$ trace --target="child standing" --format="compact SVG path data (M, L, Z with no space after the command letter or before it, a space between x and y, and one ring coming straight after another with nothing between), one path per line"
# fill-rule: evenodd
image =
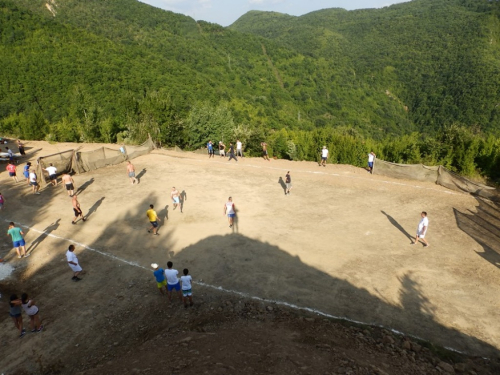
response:
M10 313L9 313L15 325L16 329L18 329L20 334L19 338L22 338L25 334L25 330L23 327L22 315L21 302L17 295L13 294L10 298Z
M21 303L23 308L26 313L30 318L30 324L31 332L40 332L43 330L43 326L41 323L41 319L39 315L39 308L35 305L35 301L29 299L27 294L23 293L21 297Z
M190 306L193 306L192 295L192 278L189 274L189 270L184 268L183 273L184 275L180 277L180 281L182 286L182 290L184 303L184 307L186 308L188 307L187 302L189 298L190 303Z
M159 268L158 264L152 262L151 267L152 267L154 271L153 273L155 277L157 284L157 286L161 294L164 294L163 290L164 286L166 291L167 289L167 281L165 277L164 270L161 268Z

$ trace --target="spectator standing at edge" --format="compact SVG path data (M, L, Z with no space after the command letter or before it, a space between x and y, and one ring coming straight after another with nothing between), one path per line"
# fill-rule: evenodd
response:
M24 233L23 232L20 228L15 226L14 222L10 222L9 224L9 228L7 234L8 235L10 235L13 243L13 247L14 247L18 255L18 258L27 257L30 255L26 253L25 246L25 241L23 237Z
M190 304L190 306L193 306L192 293L192 278L189 274L189 270L184 268L183 272L183 276L181 276L180 280L182 287L182 291L184 303L184 307L187 308L188 306L187 302L189 298Z
M24 156L26 155L24 145L19 138L17 141L18 148L20 155Z
M41 323L41 319L39 315L39 308L35 305L35 301L29 299L28 294L23 293L21 297L21 304L23 308L26 313L30 318L31 333L40 332L43 330L43 326Z
M261 142L262 151L262 155L264 160L270 161L268 154L267 147L267 143L263 142Z
M165 279L164 270L161 268L159 268L158 264L152 262L151 267L154 269L153 273L155 277L156 283L157 281L157 286L159 290L162 295L165 294L163 290L164 286L166 291L167 280Z
M83 270L79 264L76 254L74 254L75 247L74 245L70 245L66 253L67 261L69 266L73 272L74 274L71 280L77 282L81 280L78 276Z
M12 179L13 180L17 183L18 181L16 173L16 167L11 160L7 166L6 167L7 172L8 170L9 175Z
M25 335L26 331L23 327L22 312L21 301L16 294L12 294L10 297L10 309L9 314L13 320L14 323L17 330L19 330L20 335L19 338L21 338Z
M421 219L418 226L417 231L417 233L414 241L411 245L415 245L419 242L419 238L424 243L424 247L428 247L429 243L425 240L425 236L428 228L429 222L426 212L422 212L421 215Z
M174 264L170 261L168 262L167 263L167 268L164 272L165 275L167 279L167 292L168 298L171 303L172 299L172 290L175 289L178 294L179 298L182 304L183 299L180 285L179 280L177 277L178 273L178 271L172 268Z
M213 158L214 157L214 153L213 144L211 140L209 140L208 144L207 142L207 147L209 158Z
M232 161L230 160L233 159L237 162L238 160L235 155L234 150L234 145L231 143L230 142L229 149L229 157L228 161Z
M57 168L52 165L54 164L50 163L48 168L43 169L48 172L50 181L53 186L56 186L57 184Z
M224 215L227 215L229 226L229 228L232 228L234 220L235 214L236 216L235 210L235 206L232 200L232 197L229 197L227 202L225 203L224 208Z
M239 157L243 157L242 146L242 142L239 140L237 140L236 143L236 156Z
M221 157L225 157L225 147L226 147L224 143L221 141L219 141L219 154Z
M33 194L37 194L37 195L41 194L39 192L40 187L37 181L37 176L34 169L32 168L31 167L29 174L29 180L30 184L32 187Z
M292 187L290 172L291 171L288 171L285 177L285 181L286 187L285 195L289 195L291 191Z
M148 229L148 233L150 233L152 229L154 235L158 235L157 230L158 232L158 226L159 226L158 222L161 221L158 216L155 210L154 209L154 205L151 204L149 210L147 210L146 214L151 224L152 225L150 229Z
M370 174L374 173L373 172L374 161L376 157L376 155L372 150L368 155L368 166Z
M326 164L329 152L325 145L323 147L321 153L321 161L320 166L322 166L326 167Z

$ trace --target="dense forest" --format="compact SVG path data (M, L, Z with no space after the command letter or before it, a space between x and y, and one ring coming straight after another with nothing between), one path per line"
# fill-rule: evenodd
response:
M209 140L242 140L250 154L258 152L260 141L267 140L274 157L315 161L322 144L329 145L334 162L364 165L367 151L373 150L382 158L395 162L439 164L469 176L481 175L496 180L500 178L500 88L499 3L486 0L417 0L380 9L352 11L328 9L297 17L267 12L249 12L228 28L158 9L133 0L0 0L0 133L24 138L63 141L141 142L149 133L162 145L194 149L203 146Z

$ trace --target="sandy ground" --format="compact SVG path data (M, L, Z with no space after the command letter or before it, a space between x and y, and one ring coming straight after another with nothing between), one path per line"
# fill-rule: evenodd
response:
M0 361L0 370L7 373L21 368L33 372L44 363L60 360L73 366L86 360L98 361L89 354L100 348L119 347L127 341L134 342L144 321L156 318L146 314L159 297L149 266L153 261L163 265L171 259L177 269L189 268L195 282L194 291L209 301L229 293L222 293L200 283L264 299L317 310L328 315L386 327L433 342L439 345L481 356L498 356L500 349L500 299L497 294L500 281L500 208L496 205L431 184L372 176L362 169L340 165L321 167L314 163L244 158L237 163L196 154L156 151L133 161L140 178L140 185L130 185L123 164L75 176L79 199L89 221L71 226L72 212L71 201L62 187L46 187L39 196L32 195L26 183L13 184L4 170L0 173L1 191L7 202L1 214L6 229L10 220L23 224L31 258L16 260L8 237L1 245L0 254L15 270L10 278L0 281L2 311L8 311L6 293L28 291L39 304L46 328L43 333L19 339L7 314L0 321L2 355ZM83 282L73 283L64 255L70 240L78 242L76 253L86 271ZM429 214L428 248L410 243L423 210ZM152 203L163 220L158 237L147 234L148 222L145 212ZM30 142L27 146L39 156L76 147L70 144L51 145L44 142ZM230 229L223 214L223 205L230 194L237 208L237 223ZM172 185L184 194L183 211L173 209L169 196ZM286 197L279 179L291 171L293 187L292 194ZM118 333L106 328L113 319L126 319Z

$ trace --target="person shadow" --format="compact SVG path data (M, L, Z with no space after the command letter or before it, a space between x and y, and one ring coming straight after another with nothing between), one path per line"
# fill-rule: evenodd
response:
M91 179L87 181L83 184L76 190L75 195L77 195L87 189L95 180L93 177Z
M281 186L283 190L285 195L286 195L286 185L282 177L280 175L278 182Z
M84 217L87 219L95 212L96 212L99 207L102 203L105 198L106 197L102 197L92 205L92 206L89 210L86 216Z
M47 236L58 228L60 224L58 223L62 220L61 219L57 219L57 220L45 228L42 232L30 245L25 252L29 253L33 252L38 246Z
M180 208L180 212L183 213L183 209L185 200L187 200L187 194L184 189L180 194L180 200L179 204Z
M166 205L164 209L159 213L160 218L165 218L165 219L167 222L169 218L168 217L168 211L169 205Z
M238 211L235 207L235 215L233 219L232 233L235 234L239 233L239 218Z
M386 213L385 211L381 211L381 213L385 215L393 226L395 227L402 233L410 240L413 240L413 236L410 235L394 218Z
M147 171L146 168L143 168L142 171L139 172L136 176L137 183L139 184L141 179Z

